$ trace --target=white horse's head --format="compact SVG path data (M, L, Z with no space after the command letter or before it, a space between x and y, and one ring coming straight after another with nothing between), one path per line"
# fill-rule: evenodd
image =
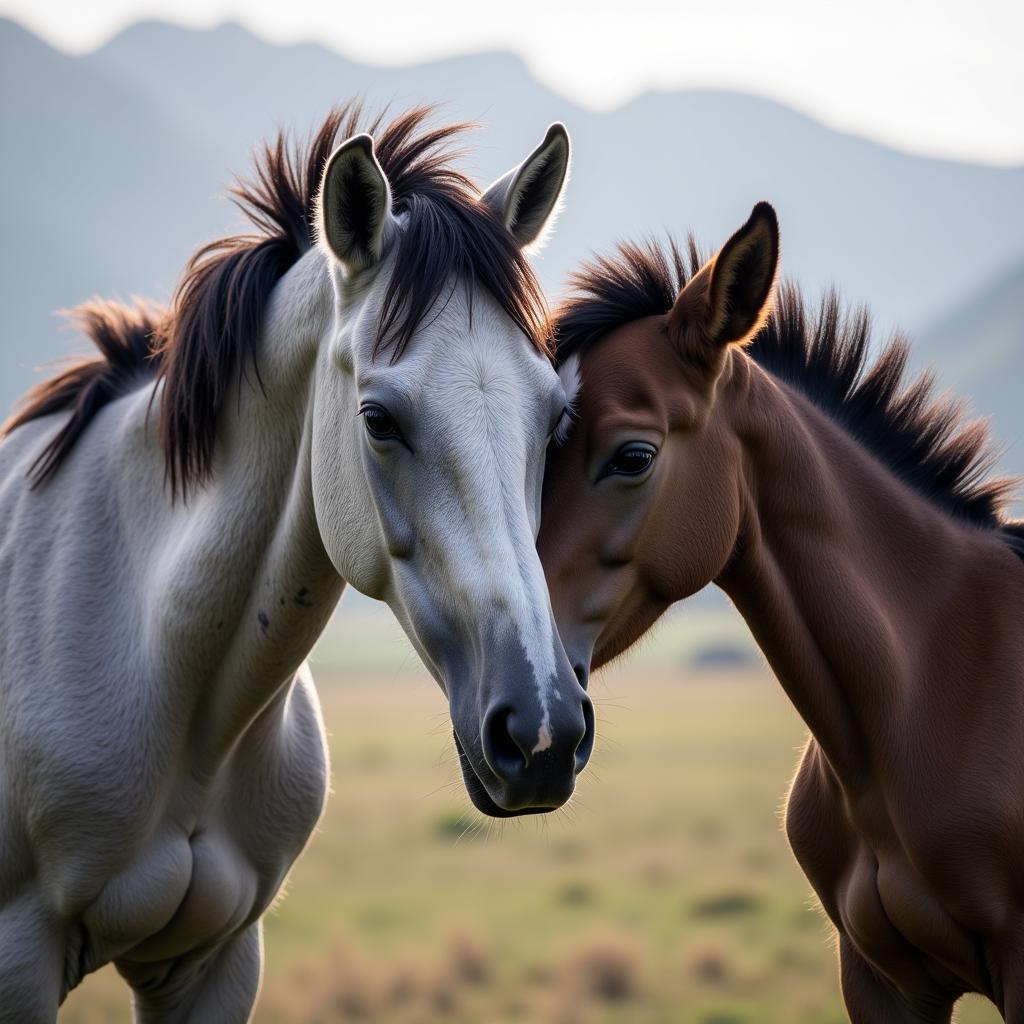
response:
M567 800L593 746L592 706L560 644L536 547L546 443L566 408L566 395L548 356L546 313L523 251L541 239L559 203L569 164L569 141L563 126L554 124L533 154L482 194L427 149L381 137L356 136L335 150L324 171L319 202L319 236L334 282L335 314L318 363L314 408L312 470L316 517L326 549L339 572L361 592L387 601L448 698L466 785L477 808L495 816L555 809Z

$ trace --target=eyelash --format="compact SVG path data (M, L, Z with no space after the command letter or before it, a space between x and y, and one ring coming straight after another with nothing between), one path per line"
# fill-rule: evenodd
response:
M651 467L658 453L657 448L648 442L632 441L622 445L605 466L598 477L598 482L610 476L638 477L646 473ZM647 457L643 465L638 468L616 468L616 461L628 453L641 453Z
M375 403L368 403L360 409L359 414L363 419L367 432L373 437L379 440L385 440L392 439L403 440L401 433L392 415L383 407ZM371 427L371 419L375 414L379 414L386 419L391 429L379 432Z

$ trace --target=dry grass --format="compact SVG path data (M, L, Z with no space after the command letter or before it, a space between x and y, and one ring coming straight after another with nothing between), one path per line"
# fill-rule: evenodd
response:
M375 670L319 670L332 751L334 792L322 827L292 875L287 896L266 921L267 971L255 1024L840 1024L844 1024L828 933L781 833L777 811L805 731L777 686L763 673L691 676L665 662L664 645L654 658L610 672L594 682L599 734L598 751L569 810L551 817L479 827L461 787L442 696L405 653ZM60 1024L128 1024L128 999L120 982L109 969L87 980L61 1013ZM962 1024L989 1024L998 1018L978 1001L963 1011ZM350 641L357 646L366 636L355 629Z

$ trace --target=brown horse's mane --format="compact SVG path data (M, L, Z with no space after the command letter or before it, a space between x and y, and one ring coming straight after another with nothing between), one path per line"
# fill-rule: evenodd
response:
M986 423L967 419L963 401L935 394L933 375L926 373L908 381L906 371L910 348L903 336L892 336L876 359L870 356L870 318L866 310L845 314L835 292L828 293L816 310L810 310L795 285L780 286L772 317L746 348L747 354L773 376L795 388L836 421L903 480L954 517L1001 532L1008 544L1024 558L1024 523L1008 521L1005 510L1016 481L990 476L997 454L990 444ZM570 276L573 291L554 312L557 361L587 350L615 328L633 320L668 313L682 287L706 262L691 236L684 250L674 241L663 247L654 241L621 245L615 255L596 258Z
M337 144L363 131L373 136L375 154L389 180L394 213L405 217L378 326L374 356L389 349L392 362L399 358L421 322L452 278L473 281L489 292L541 353L552 354L551 333L542 292L521 250L493 212L481 202L472 181L449 165L457 153L450 144L472 126L467 124L429 127L434 108L417 107L385 123L383 114L366 122L359 102L334 108L306 146L296 147L283 132L258 154L253 179L238 181L230 193L256 231L222 238L202 246L189 260L169 311L94 300L71 315L99 349L98 357L81 360L32 389L0 430L0 438L28 421L62 410L72 414L34 463L31 474L35 486L52 477L100 408L146 381L161 380L160 431L172 494L203 483L211 474L218 416L230 388L251 363L259 380L256 350L267 301L275 283L314 245L317 194L324 164Z

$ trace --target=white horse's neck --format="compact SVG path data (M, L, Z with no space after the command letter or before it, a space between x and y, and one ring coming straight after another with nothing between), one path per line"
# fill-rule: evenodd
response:
M195 658L195 669L206 676L197 715L198 747L211 771L229 751L239 736L289 682L322 631L344 587L323 546L312 505L311 462L314 380L319 345L332 315L333 293L322 255L314 249L279 282L269 304L263 338L257 350L258 375L252 366L245 369L237 391L228 397L220 424L213 478L175 510L175 529L182 533L164 570L179 577L168 581L171 599L163 610L182 645L182 656ZM183 608L183 585L190 592L191 608Z

